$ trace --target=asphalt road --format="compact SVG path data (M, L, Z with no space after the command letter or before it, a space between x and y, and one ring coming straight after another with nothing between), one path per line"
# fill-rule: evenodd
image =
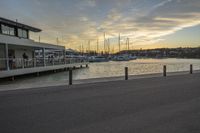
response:
M128 81L116 81L104 83L96 83L80 85L52 87L0 92L0 133L200 133L200 74L188 75L171 76L166 78L162 77L130 80Z

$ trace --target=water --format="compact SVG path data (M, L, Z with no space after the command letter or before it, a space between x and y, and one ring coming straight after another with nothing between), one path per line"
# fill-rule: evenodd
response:
M110 61L112 62L93 63L89 64L89 68L78 69L78 70L73 71L73 78L76 79L85 79L96 78L109 77L120 76L124 75L124 67L129 67L129 74L132 75L150 74L153 73L162 73L163 69L163 65L167 65L167 70L168 72L189 71L189 65L193 63L194 70L200 70L200 60L196 59L137 59L137 60L122 62L118 62ZM59 73L51 74L43 76L37 77L33 77L25 79L21 79L16 81L18 83L35 83L52 82L63 81L68 80L68 72L61 72Z

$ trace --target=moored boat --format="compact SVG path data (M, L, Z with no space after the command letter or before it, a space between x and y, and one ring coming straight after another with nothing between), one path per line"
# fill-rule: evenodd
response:
M110 60L103 56L91 56L93 57L89 57L89 62L106 62Z
M136 56L128 55L129 54L125 54L123 55L115 56L113 59L113 61L123 61L136 60L138 58Z

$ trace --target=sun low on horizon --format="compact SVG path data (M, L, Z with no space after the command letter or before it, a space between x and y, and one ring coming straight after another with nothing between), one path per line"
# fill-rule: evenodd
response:
M103 50L105 44L109 44L109 47L113 52L118 50L119 36L120 35L121 50L126 49L127 39L130 41L130 49L147 49L156 48L193 47L200 47L200 0L55 0L0 0L0 7L1 17L7 18L13 20L17 20L22 23L42 29L43 32L31 34L31 38L36 41L38 41L39 35L42 42L62 45L66 47L78 50L82 49L87 50L89 45L91 50L96 50L98 45L99 49Z

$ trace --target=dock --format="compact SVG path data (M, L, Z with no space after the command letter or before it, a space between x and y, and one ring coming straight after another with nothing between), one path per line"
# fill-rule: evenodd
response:
M0 91L0 132L3 133L199 133L200 131L200 81L200 73L193 73L195 74L176 75L164 77L153 77L138 79L134 79L114 81L82 84L77 84L70 86L65 85L39 88L12 90L10 91Z

